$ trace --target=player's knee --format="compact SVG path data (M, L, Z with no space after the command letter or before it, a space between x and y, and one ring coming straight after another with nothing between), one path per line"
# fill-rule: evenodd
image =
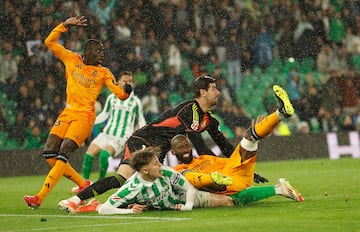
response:
M256 155L256 152L253 151L241 150L240 154L241 158L242 163L243 162L247 160Z
M99 204L96 209L96 210L98 213L99 214L105 215L116 214L115 212L114 214L114 209L116 209L116 207L112 205L107 201L102 204Z
M49 167L53 167L55 164L57 160L56 158L58 154L57 152L53 151L43 151L42 155L44 155L42 156L46 159L47 163L51 166Z
M46 150L42 152L42 154L45 159L49 159L57 157L58 153L59 152L54 151L50 151Z
M109 206L105 205L106 203L102 204L101 204L97 206L96 211L99 213L97 214L103 215L110 214L108 211Z
M233 199L231 197L227 196L225 201L224 202L225 206L234 206L235 205Z
M45 146L45 150L48 151L53 151L58 150L63 140L63 139L58 136L54 134L50 134L47 139Z
M58 160L60 160L66 163L69 161L69 158L67 154L59 152L56 158Z
M254 140L248 140L247 138L243 138L240 142L241 149L246 151L255 152L257 151L258 147L259 140L258 142L258 140L252 141Z
M132 167L131 169L131 167L128 163L122 162L119 166L118 171L117 169L117 174L122 176L126 179L127 179L136 172L135 171Z

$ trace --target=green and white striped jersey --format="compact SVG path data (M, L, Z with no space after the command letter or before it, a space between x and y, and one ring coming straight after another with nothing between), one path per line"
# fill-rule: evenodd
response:
M140 99L132 92L129 97L125 100L121 100L116 96L114 94L110 94L107 98L102 112L96 117L95 124L103 123L108 120L105 126L102 131L104 133L107 135L113 136L118 138L122 138L126 139L132 135L135 129L143 127L146 123L143 112L143 108Z
M194 188L185 178L185 177L171 168L166 166L162 166L162 170L163 176L152 182L145 181L138 172L132 175L116 193L115 193L109 198L107 203L110 203L114 207L121 208L125 208L129 205L135 203L146 205L148 209L158 209L163 210L170 209L174 209L176 204L186 204L186 194L189 188Z

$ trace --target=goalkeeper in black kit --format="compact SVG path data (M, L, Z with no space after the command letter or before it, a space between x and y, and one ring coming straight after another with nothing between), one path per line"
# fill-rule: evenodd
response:
M206 154L215 155L206 145L200 133L207 131L210 136L219 147L224 155L229 157L235 148L225 137L219 129L219 123L211 112L210 109L217 104L218 99L221 94L215 83L216 79L209 76L200 76L193 81L193 91L194 99L182 103L166 111L151 123L136 131L126 142L125 154L116 174L98 181L91 185L75 196L69 199L59 202L59 207L68 209L75 208L82 201L88 199L112 189L121 187L124 183L135 171L128 163L128 159L133 152L151 146L160 147L161 151L159 159L163 163L166 154L170 149L170 141L176 135L180 134L187 135L196 150L198 154ZM267 182L267 179L255 174L254 179L255 182Z

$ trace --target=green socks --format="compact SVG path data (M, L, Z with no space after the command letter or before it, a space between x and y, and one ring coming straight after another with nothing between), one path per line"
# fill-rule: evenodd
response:
M103 179L106 175L109 164L108 159L110 157L110 153L105 150L101 150L100 154L99 155L99 179ZM88 153L87 152L84 156L82 167L82 174L83 178L88 179L89 179L91 171L92 171L93 163L95 157L91 155Z
M255 202L272 196L275 196L275 187L273 186L262 186L258 187L253 187L247 188L237 193L229 196L233 199L235 205L238 206L244 206Z
M99 180L104 178L106 175L109 164L108 159L110 157L110 153L105 150L101 150L100 154L99 155Z
M82 167L82 174L83 178L88 179L89 179L91 171L92 171L93 163L95 157L91 155L88 153L87 152L84 156Z

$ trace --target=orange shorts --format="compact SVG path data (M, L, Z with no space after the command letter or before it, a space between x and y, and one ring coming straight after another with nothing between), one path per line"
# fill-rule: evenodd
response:
M87 138L91 134L94 123L96 116L95 112L80 111L76 111L64 109L55 122L50 132L50 133L58 136L63 139L68 138L74 141L79 146L81 146Z
M241 162L240 150L240 146L238 144L230 157L227 161L224 169L220 171L223 174L232 178L233 183L227 187L226 191L222 194L230 195L238 192L244 189L253 185L254 173L255 170L256 156L250 158L243 162Z

